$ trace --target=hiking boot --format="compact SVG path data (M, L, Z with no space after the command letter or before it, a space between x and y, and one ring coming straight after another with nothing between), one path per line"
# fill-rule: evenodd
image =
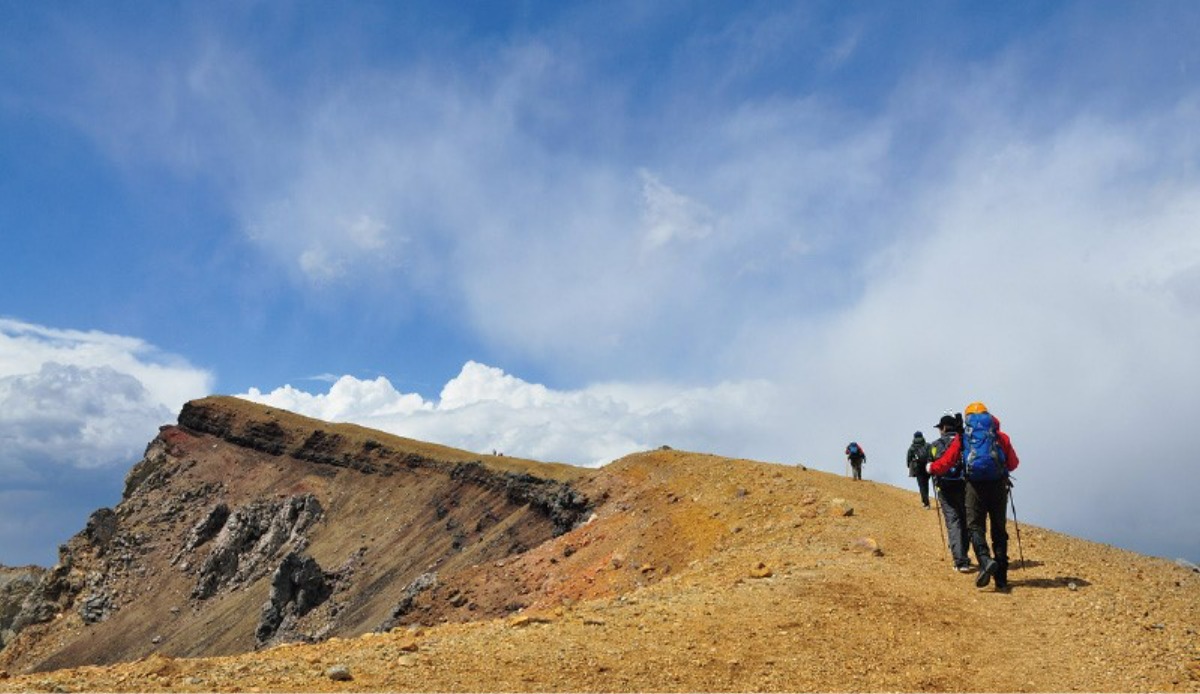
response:
M976 587L982 588L988 585L998 568L998 563L989 557L984 557L981 561L979 573L975 581Z
M969 564L959 564L955 566L955 570L960 573L970 573L974 570L972 568Z
M1004 593L1011 593L1011 588L1007 581L1002 581L997 578L995 582L995 592Z

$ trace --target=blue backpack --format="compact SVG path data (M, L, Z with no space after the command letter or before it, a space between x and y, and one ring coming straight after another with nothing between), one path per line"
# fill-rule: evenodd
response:
M966 479L973 481L992 481L1001 479L1006 473L1005 456L998 440L998 426L995 419L987 412L969 414L964 418L963 447L963 457Z

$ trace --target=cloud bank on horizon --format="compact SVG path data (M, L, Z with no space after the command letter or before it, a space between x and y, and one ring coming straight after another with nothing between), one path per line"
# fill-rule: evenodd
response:
M523 11L358 4L333 16L315 6L157 10L137 19L118 11L69 18L45 9L7 9L13 33L0 53L0 125L17 136L42 127L82 146L69 167L72 182L96 168L129 224L93 234L123 249L121 280L93 280L97 304L73 309L17 280L0 329L0 433L19 443L0 465L35 478L37 469L120 471L184 400L217 389L324 419L348 421L464 448L590 465L659 445L839 470L845 441L856 438L869 450L867 477L907 486L902 459L914 429L929 432L939 414L981 398L1001 417L1024 461L1017 493L1029 522L1155 554L1200 559L1200 507L1190 501L1200 475L1184 454L1200 381L1200 108L1199 9L1184 2L1138 7L1080 2L1003 10L932 5L925 10L809 3L700 6L532 3ZM53 222L40 209L13 207L0 222L35 237ZM22 182L57 164L0 141ZM30 260L3 273L60 272ZM328 387L303 390L302 373L321 373Z

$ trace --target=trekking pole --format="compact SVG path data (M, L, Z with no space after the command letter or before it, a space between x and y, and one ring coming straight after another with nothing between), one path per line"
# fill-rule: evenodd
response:
M935 508L937 512L936 522L939 530L939 535L941 539L941 557L943 561L946 557L947 547L947 542L943 528L944 520L940 500L940 490L935 482L934 484Z
M1008 492L1010 504L1013 512L1013 520L1015 525L1021 568L1025 569L1025 561L1023 555L1023 550L1021 542L1020 528L1015 505L1014 497L1012 491L1013 485L1010 477L1007 481Z

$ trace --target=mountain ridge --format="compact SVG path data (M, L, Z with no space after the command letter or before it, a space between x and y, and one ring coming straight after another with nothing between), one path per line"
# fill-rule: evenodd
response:
M783 690L1030 691L1045 690L1144 691L1200 689L1200 576L1172 563L1022 524L1010 595L975 589L946 559L935 512L922 510L914 492L790 466L667 449L645 451L594 470L477 454L316 420L230 398L208 398L185 405L177 425L164 427L128 478L123 503L90 521L41 585L61 585L59 612L24 629L0 655L0 690L381 690ZM131 579L107 585L92 573L113 566ZM346 666L350 680L330 679L333 666Z

